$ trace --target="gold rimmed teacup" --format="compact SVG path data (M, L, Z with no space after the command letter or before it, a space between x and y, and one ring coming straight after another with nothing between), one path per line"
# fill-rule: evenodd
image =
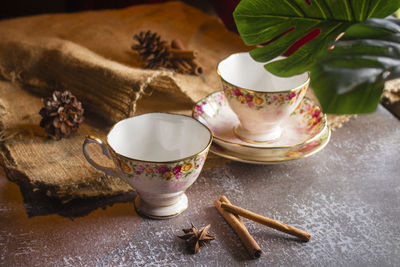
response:
M251 58L250 53L238 53L230 56L220 62L217 71L221 78L224 93L232 110L233 110L241 123L234 130L235 134L241 139L247 142L252 143L269 142L278 138L281 136L281 129L280 124L287 119L300 103L306 93L310 81L308 72L298 75L284 78L273 75L264 68L264 63L257 62Z
M163 219L178 215L188 207L188 201L184 191L198 178L212 142L212 133L206 126L188 116L164 113L148 113L126 119L119 122L110 130L104 142L97 138L90 136L86 137L83 146L83 153L89 163L97 169L102 171L106 174L118 177L134 188L139 193L134 205L139 213L152 218ZM104 154L114 162L116 168L110 168L102 166L93 161L86 148L91 142L100 146Z

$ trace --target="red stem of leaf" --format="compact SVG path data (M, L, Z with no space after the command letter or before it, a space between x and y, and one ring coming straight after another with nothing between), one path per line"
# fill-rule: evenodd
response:
M300 48L307 43L311 41L318 36L321 32L322 31L318 28L312 30L294 43L292 45L283 55L285 56L289 56L295 52Z
M268 45L268 44L273 42L280 38L281 37L289 33L295 29L297 27L291 27L291 28L287 30L276 36L267 42L261 45Z

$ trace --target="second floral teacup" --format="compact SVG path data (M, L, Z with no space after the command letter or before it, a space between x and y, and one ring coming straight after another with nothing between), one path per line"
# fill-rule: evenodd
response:
M163 113L148 113L123 120L117 123L109 132L105 142L95 137L87 136L83 145L83 153L89 163L106 174L118 177L136 189L138 196L135 200L135 207L138 212L152 218L163 219L177 215L186 209L188 205L188 199L184 192L198 177L202 168L212 141L212 134L208 128L196 120L188 116ZM102 166L93 161L86 148L91 142L99 145L106 156L113 160L116 168L110 168Z
M286 78L276 76L268 72L264 67L264 63L257 62L251 58L250 53L238 53L230 56L220 62L218 66L218 74L220 75L224 92L230 106L237 116L240 122L233 130L237 137L247 142L267 142L279 138L281 134L280 124L285 121L300 103L305 94L309 84L309 75L306 73Z

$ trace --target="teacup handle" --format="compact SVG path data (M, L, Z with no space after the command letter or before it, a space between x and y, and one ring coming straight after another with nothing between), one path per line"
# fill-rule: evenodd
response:
M94 167L99 170L104 172L107 175L119 177L121 178L121 176L111 168L102 166L93 161L87 150L87 146L91 143L94 143L100 146L102 150L102 153L110 159L112 159L110 155L106 144L103 143L99 138L92 136L86 136L85 140L83 144L83 153L87 161Z

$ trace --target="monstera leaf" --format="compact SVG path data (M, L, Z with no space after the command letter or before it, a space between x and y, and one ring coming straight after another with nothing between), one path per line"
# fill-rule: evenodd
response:
M400 6L400 0L242 0L233 13L239 33L247 45L263 45L250 52L255 60L263 62L268 61L280 55L286 55L286 59L274 61L265 65L266 69L278 76L290 76L308 71L318 72L316 65L319 58L327 56L327 50L339 35L347 30L351 26L373 17L378 18L386 17L396 11ZM334 113L358 113L371 111L379 100L378 89L386 78L382 77L382 82L377 79L371 79L358 87L341 85L337 88L334 86L347 83L338 79L347 79L351 75L344 75L347 70L338 66L335 72L330 72L328 68L311 75L311 80L324 110ZM373 33L376 25L364 26L364 39L369 39L368 35ZM355 71L355 66L352 74L361 79L364 74L362 70ZM325 95L340 97L336 100L332 99L335 104L331 104ZM361 28L352 28L353 38L362 38L355 33ZM350 103L355 103L355 98L361 100L356 108L351 107ZM341 100L353 98L354 102L349 100L341 106ZM322 86L326 86L329 82L331 86L327 94L328 88L318 88ZM367 53L371 50L364 49L358 53ZM319 77L319 82L313 82L313 77ZM325 63L319 62L318 67ZM362 60L358 64L366 62ZM337 75L342 71L342 75ZM365 90L360 89L364 86Z
M316 63L311 69L311 79L313 88L323 107L325 112L346 113L364 113L374 111L379 102L384 86L384 82L388 80L400 77L400 20L396 19L371 19L362 23L354 25L347 29L346 33L340 41L334 43L334 49L330 50L325 50Z

